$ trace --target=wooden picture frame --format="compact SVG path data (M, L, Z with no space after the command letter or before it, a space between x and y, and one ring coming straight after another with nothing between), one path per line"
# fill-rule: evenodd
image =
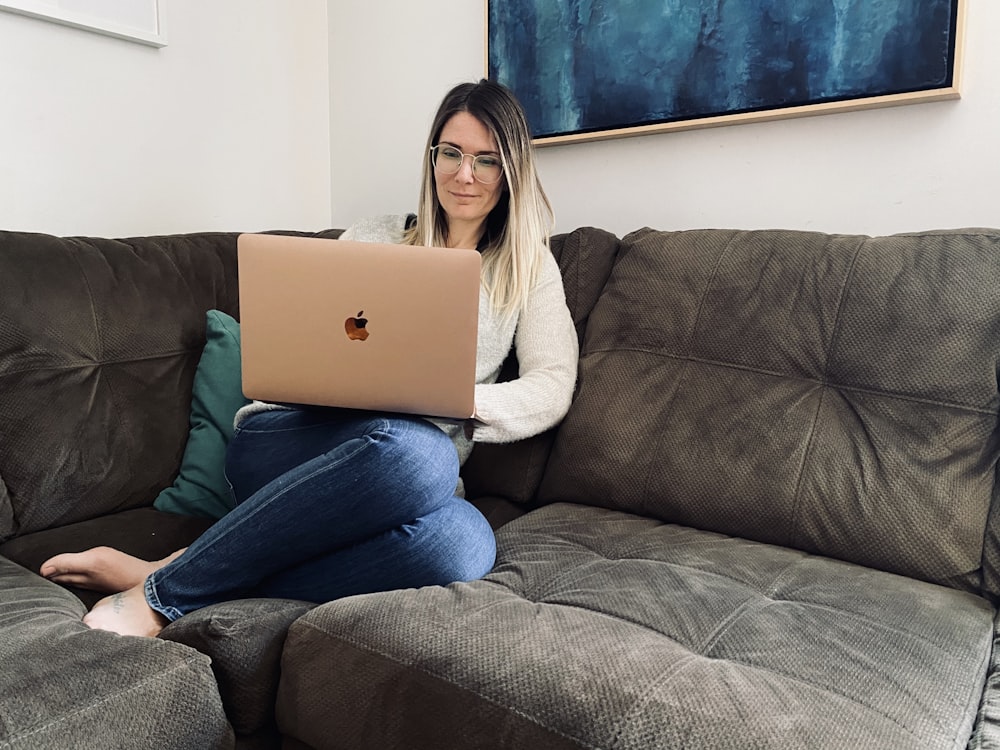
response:
M958 98L966 0L790 0L784 4L761 0L693 0L486 0L486 77L509 86L524 106L535 142L539 146L830 113Z

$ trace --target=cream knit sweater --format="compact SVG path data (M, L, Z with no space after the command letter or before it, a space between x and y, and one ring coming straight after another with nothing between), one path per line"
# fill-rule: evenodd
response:
M497 443L511 442L537 434L557 424L568 410L576 380L578 349L576 333L566 304L560 271L553 256L546 252L543 268L525 306L517 317L505 320L492 310L484 289L480 291L475 401L477 418L474 423L473 441ZM402 242L406 219L404 215L375 217L359 221L344 232L343 238L371 242ZM472 445L461 423L431 420L451 436L463 463L471 451ZM514 342L520 370L518 378L510 382L496 383L501 366ZM240 409L236 416L235 424L253 412L286 407L256 401Z

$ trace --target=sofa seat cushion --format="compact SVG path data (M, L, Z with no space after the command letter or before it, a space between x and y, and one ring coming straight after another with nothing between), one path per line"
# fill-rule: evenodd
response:
M145 560L159 560L188 545L211 525L212 519L163 512L150 508L138 508L119 512L63 526L23 535L0 545L0 554L36 573L44 561L57 554L67 552L79 552L96 546L109 546ZM93 606L104 594L75 587L66 587L89 607Z
M238 736L247 736L263 733L274 734L274 704L279 675L280 656L289 625L315 605L307 602L281 599L241 599L217 604L197 610L169 624L160 634L160 638L185 644L210 657L226 713Z
M85 606L67 591L0 556L0 748L73 748L77 750L150 750L220 749L233 747L234 735L225 715L208 658L183 645L149 638L124 638L108 632L92 630L81 622Z
M323 748L443 747L788 748L962 748L973 726L992 642L994 609L976 595L798 551L661 522L607 509L558 503L527 514L498 530L498 565L485 579L475 582L354 597L318 607L293 624L286 643L278 705L279 727L304 743Z

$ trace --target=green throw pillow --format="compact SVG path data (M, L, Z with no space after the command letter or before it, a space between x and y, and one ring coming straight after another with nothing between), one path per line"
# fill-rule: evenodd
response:
M207 312L207 340L194 377L190 421L190 430L179 474L172 486L163 490L153 502L158 510L182 514L220 518L234 506L224 472L226 446L233 434L233 421L236 411L248 402L242 392L241 373L240 331L238 321L216 309Z

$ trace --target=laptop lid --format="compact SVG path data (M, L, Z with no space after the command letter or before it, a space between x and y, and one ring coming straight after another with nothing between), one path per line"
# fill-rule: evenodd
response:
M248 398L272 402L344 407L462 419L473 416L481 261L476 251L276 235L244 234L238 237L238 249L243 391Z

